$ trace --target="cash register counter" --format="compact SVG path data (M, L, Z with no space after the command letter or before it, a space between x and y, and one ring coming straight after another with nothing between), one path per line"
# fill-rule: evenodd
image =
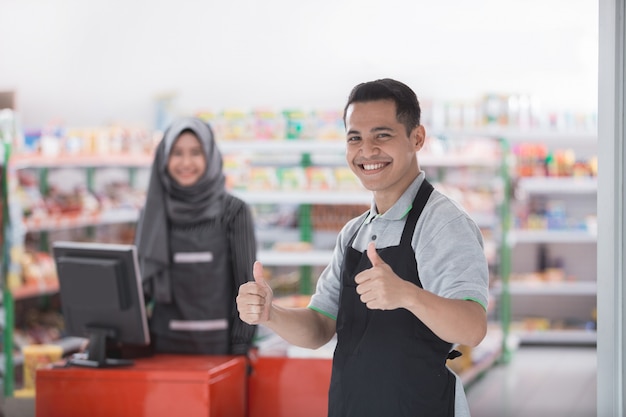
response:
M35 407L37 417L149 417L193 416L214 417L310 417L327 415L327 398L331 369L331 360L316 358L258 357L253 353L249 358L238 356L157 355L147 358L137 358L132 366L126 367L99 369L79 367L37 369Z

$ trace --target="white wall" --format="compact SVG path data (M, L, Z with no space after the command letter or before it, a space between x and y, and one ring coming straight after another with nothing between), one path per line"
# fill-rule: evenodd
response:
M317 0L305 2L282 0L175 0L118 0L98 1L64 0L0 0L0 90L15 90L24 127L38 127L58 117L70 126L91 126L111 122L154 123L156 95L173 92L178 112L191 112L203 108L218 110L234 106L246 108L254 106L321 108L341 108L350 89L358 82L387 76L397 78L412 86L421 98L448 100L478 99L485 92L532 94L542 99L545 108L593 111L597 108L597 31L598 5L596 0Z

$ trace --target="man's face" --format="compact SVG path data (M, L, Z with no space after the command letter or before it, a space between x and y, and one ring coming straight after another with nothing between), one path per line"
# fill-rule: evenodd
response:
M367 189L376 192L381 192L398 198L415 178L419 171L416 157L416 153L422 146L425 132L421 126L414 128L409 137L404 125L396 119L396 104L390 100L373 101L352 103L348 108L346 114L346 137L347 141L346 158L349 166Z

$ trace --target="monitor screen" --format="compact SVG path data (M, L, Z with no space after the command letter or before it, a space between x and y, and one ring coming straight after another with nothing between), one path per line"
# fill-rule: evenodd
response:
M150 341L140 273L138 264L136 247L132 245L74 242L55 242L52 247L59 280L62 313L67 333L72 336L89 338L86 358L72 360L72 364L95 367L121 366L132 364L132 361L107 357L107 346L113 344L148 345Z

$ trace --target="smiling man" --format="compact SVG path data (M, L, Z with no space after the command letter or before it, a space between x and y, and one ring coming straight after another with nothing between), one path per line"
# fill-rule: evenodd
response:
M469 416L469 409L460 379L446 367L446 359L453 356L453 344L476 346L486 335L486 312L488 296L488 271L481 234L476 224L461 207L431 186L420 169L417 156L424 144L426 133L420 122L421 110L415 93L403 83L390 79L382 79L357 85L350 94L344 112L347 163L373 197L370 210L347 223L339 234L331 263L319 277L316 290L307 308L288 309L272 304L272 291L262 277L262 265L256 261L253 273L256 280L240 286L237 304L241 319L250 324L262 323L293 344L314 349L323 345L337 334L329 396L329 417L403 416L452 417Z

